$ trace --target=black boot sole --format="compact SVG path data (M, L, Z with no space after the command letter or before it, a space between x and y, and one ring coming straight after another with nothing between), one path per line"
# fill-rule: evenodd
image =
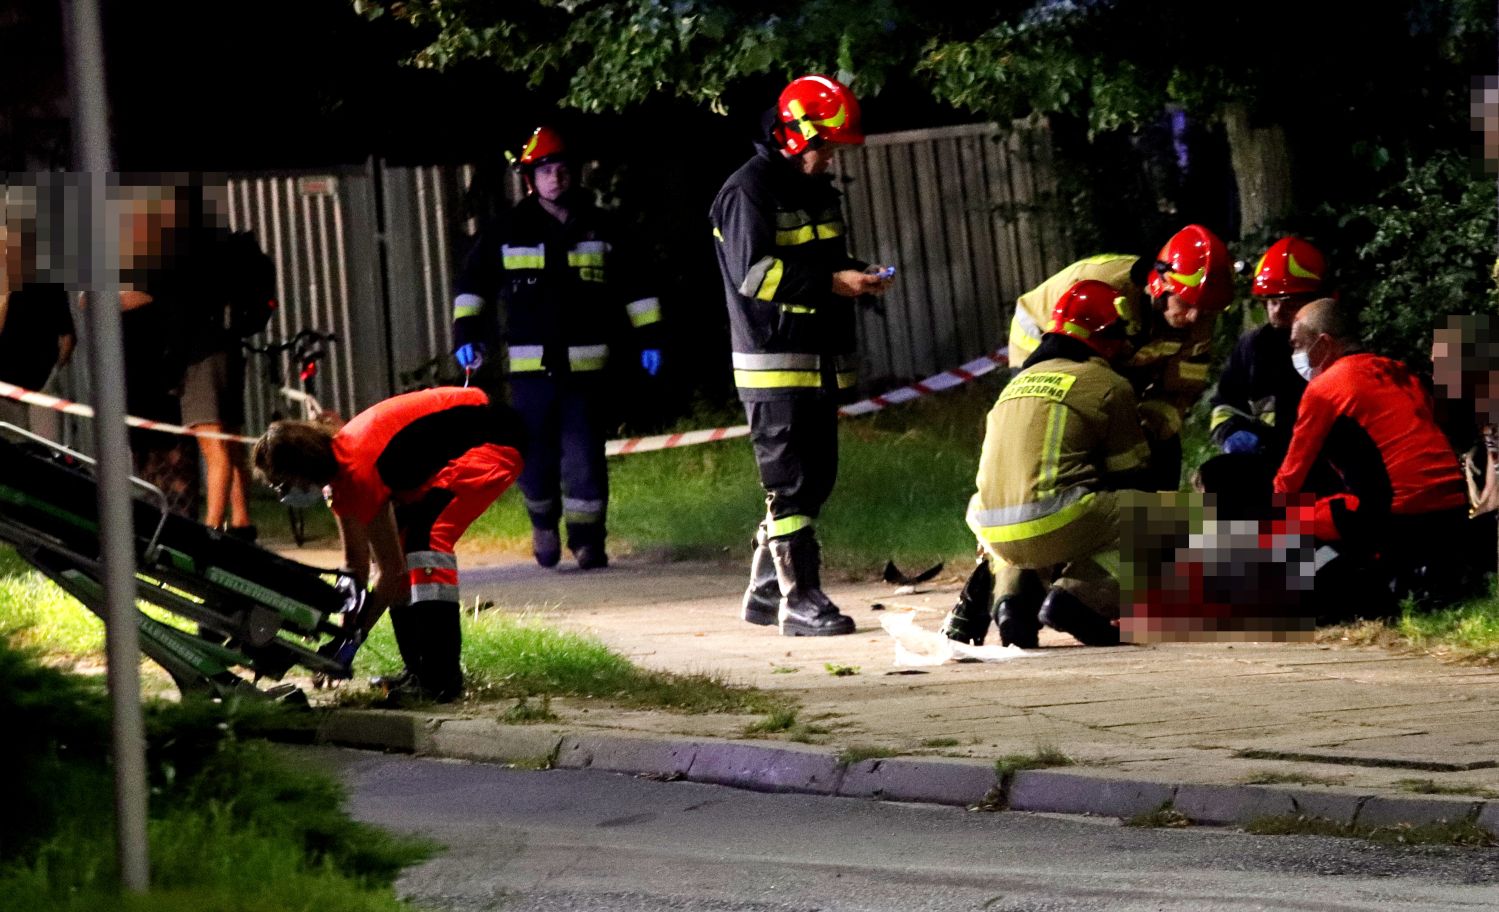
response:
M753 625L762 626L774 626L778 624L778 614L777 609L762 610L751 606L744 606L741 612L741 616L744 621Z
M781 636L795 637L810 636L835 636L852 634L856 632L856 628L851 620L846 625L842 624L830 626L809 626L791 622L783 622L779 624Z

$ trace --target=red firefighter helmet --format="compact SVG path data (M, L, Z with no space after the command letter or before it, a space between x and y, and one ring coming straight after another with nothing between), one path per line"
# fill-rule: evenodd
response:
M1156 263L1148 278L1146 292L1153 299L1170 294L1178 295L1188 307L1213 314L1226 307L1232 296L1232 267L1225 243L1207 228L1194 224L1184 228L1171 237L1158 254Z
M1252 294L1258 297L1276 297L1284 295L1318 294L1325 288L1326 267L1324 255L1308 242L1288 235L1275 242L1260 259L1254 270Z
M1108 283L1098 280L1083 280L1072 285L1062 296L1054 307L1046 332L1064 335L1081 341L1107 360L1112 360L1119 354L1125 343L1132 310L1128 298Z
M778 103L778 124L775 129L775 139L786 152L796 154L826 142L863 144L860 103L850 89L832 78L820 75L810 75L793 80L781 93Z
M523 150L517 162L522 168L531 168L550 161L563 160L566 154L566 148L559 133L550 126L540 126L533 133Z

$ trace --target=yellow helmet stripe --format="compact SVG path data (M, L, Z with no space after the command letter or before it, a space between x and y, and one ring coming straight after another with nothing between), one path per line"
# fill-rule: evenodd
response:
M1196 287L1202 283L1206 275L1206 267L1205 265L1197 271L1191 274L1168 272L1168 277L1172 280L1187 287Z

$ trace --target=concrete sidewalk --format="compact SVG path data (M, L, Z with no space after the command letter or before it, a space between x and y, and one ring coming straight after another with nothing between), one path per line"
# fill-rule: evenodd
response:
M918 669L896 667L894 641L880 626L881 615L912 610L920 627L935 631L961 585L956 578L902 597L885 583L829 584L829 593L860 625L856 635L825 639L787 638L737 619L744 570L696 563L648 564L624 560L602 572L550 571L520 562L464 569L464 592L470 606L476 596L558 627L591 633L643 666L679 672L708 672L797 698L801 721L828 730L815 747L741 735L752 717L610 710L582 701L552 701L561 723L549 726L500 726L493 706L470 704L444 717L420 716L420 731L401 730L406 746L472 756L540 754L549 746L559 763L602 750L600 743L646 743L664 767L629 771L682 775L714 781L700 747L730 739L745 741L738 754L726 745L714 749L730 767L776 768L784 757L835 762L813 776L828 780L802 790L899 796L858 777L905 777L923 800L944 800L922 792L921 782L943 768L963 781L963 794L992 779L994 759L1050 747L1072 757L1076 767L1021 775L1003 784L1011 807L1120 814L1154 809L1167 799L1194 820L1230 822L1265 813L1298 812L1364 822L1472 817L1499 831L1499 669L1458 665L1371 648L1316 644L1177 644L1090 650L1057 633L1043 631L1041 650L1002 663L961 663ZM837 750L878 747L908 759L837 764ZM1462 794L1416 794L1411 780L1429 780ZM362 739L350 715L336 740ZM828 663L858 668L857 675L832 676ZM287 552L316 565L318 554Z

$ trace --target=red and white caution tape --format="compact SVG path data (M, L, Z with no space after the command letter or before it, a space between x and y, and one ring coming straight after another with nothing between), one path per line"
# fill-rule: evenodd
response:
M987 355L904 387L842 407L838 412L844 417L870 414L894 405L925 397L963 385L1008 363L1008 348L1003 347ZM614 456L689 446L748 436L748 424L652 436L613 440L606 443L606 455ZM89 406L0 382L0 396L64 413L93 418L94 410ZM219 432L202 431L127 415L126 421L129 426L175 434L254 443L257 438Z
M989 354L904 387L842 407L839 412L842 417L849 417L870 414L891 406L931 395L963 385L1008 363L1008 347L1003 347ZM674 448L748 436L748 425L711 429L610 441L606 445L606 454L612 456Z
M0 381L0 396L60 412L90 418L94 418L95 414L93 407L41 393L32 391ZM254 442L257 438L218 432L202 431L167 423L153 421L133 416L126 416L126 422L129 426L174 434L247 442Z

